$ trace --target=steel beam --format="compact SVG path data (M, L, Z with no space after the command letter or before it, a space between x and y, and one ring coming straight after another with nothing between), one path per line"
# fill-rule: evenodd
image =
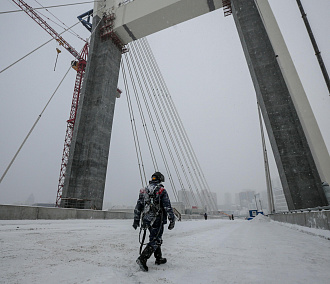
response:
M116 19L114 23L114 30L124 44L126 44L132 41L149 35L172 26L199 16L222 7L222 0L138 0L130 1L120 0L106 0L104 4L102 1L98 1L99 13L100 18L103 12L116 14ZM106 5L104 9L101 9L102 5Z

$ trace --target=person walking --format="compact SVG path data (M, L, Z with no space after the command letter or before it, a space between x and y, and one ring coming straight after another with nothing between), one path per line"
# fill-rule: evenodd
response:
M149 233L149 241L145 248L136 261L137 263L143 271L148 271L147 261L153 253L156 259L154 264L158 265L166 263L167 259L162 257L161 244L162 246L162 237L164 229L164 224L167 224L167 217L170 222L168 228L170 231L175 227L175 218L168 194L162 183L165 182L164 176L160 172L156 172L151 176L151 180L147 186L140 190L139 196L134 211L134 217L133 228L136 230L140 225L140 218L141 220L141 229L148 229Z

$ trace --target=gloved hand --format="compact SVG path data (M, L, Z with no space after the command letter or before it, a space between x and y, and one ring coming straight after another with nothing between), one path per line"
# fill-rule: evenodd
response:
M175 221L173 220L171 220L169 224L168 229L171 230L173 229L175 225Z
M138 228L140 224L139 220L134 220L134 221L133 225L132 225L135 230L137 229L137 226Z

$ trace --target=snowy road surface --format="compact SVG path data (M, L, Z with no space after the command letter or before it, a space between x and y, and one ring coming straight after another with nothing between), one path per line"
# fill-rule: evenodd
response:
M146 284L153 283L300 283L330 283L330 231L316 230L270 221L265 217L251 221L239 220L205 220L177 222L175 228L171 231L165 230L164 237L163 254L169 262L161 266L155 266L153 255L148 262L149 272L141 272L134 260L138 257L138 232L132 228L132 220L68 220L58 221L48 220L0 221L0 283L142 283Z

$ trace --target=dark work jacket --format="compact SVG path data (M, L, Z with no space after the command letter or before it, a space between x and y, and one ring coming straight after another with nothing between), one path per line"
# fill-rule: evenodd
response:
M139 221L142 213L142 225L151 225L148 223L152 222L153 223L156 219L160 220L162 216L162 224L167 224L167 216L170 221L175 219L168 194L164 187L161 183L150 182L148 186L140 190L139 196L134 212L134 220Z

